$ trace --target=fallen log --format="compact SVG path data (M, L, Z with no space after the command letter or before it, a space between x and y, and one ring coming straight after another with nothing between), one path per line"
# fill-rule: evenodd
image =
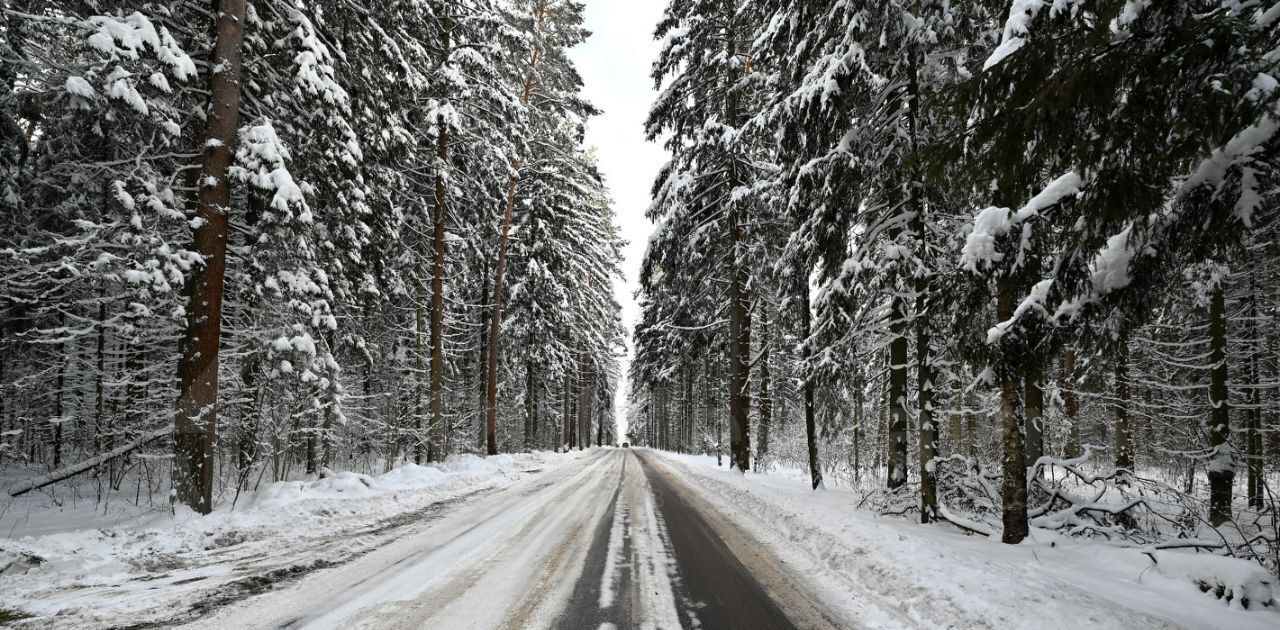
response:
M103 464L127 454L155 440L171 435L173 430L172 425L143 434L132 441L115 449L41 476L14 484L7 491L10 497L17 497L93 469Z

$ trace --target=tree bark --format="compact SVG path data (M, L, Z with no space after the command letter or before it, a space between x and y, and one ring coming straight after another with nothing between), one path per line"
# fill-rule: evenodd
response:
M184 292L188 299L185 331L180 340L179 393L175 423L175 457L173 465L174 496L177 501L207 515L212 508L214 441L216 432L219 355L228 216L231 190L227 170L231 162L239 124L241 59L246 7L246 0L220 0L216 20L216 37L210 64L210 110L204 139L195 216L199 223L195 229L193 249L204 261L190 274Z
M481 299L478 360L479 392L477 426L477 448L485 448L487 437L487 406L488 396L487 375L489 336L489 318L491 314L489 275L486 261L485 267L482 272L483 282Z
M578 417L577 446L579 450L584 450L584 444L590 444L591 401L592 393L591 376L585 360L580 363L580 386L578 408Z
M1230 442L1229 374L1226 353L1227 339L1224 289L1220 283L1210 295L1209 318L1211 349L1210 361L1211 365L1207 430L1211 455L1206 469L1210 488L1210 522L1215 528L1232 519L1232 489L1237 461L1237 454Z
M448 167L450 135L442 116L438 121L439 135L437 139L437 165L435 183L435 201L433 235L433 264L431 314L430 318L431 352L430 378L431 400L428 451L427 459L432 462L444 459L441 450L443 418L443 370L444 358L443 335L444 306L443 293L446 253L445 237L448 212L448 199L445 172ZM448 63L452 44L451 37L452 23L447 5L442 20L442 38L441 65ZM448 98L447 90L442 96Z
M571 438L572 417L572 377L570 371L566 370L563 386L563 407L562 430L562 436L560 448L555 449L559 452L568 452Z
M1075 348L1071 347L1067 349L1063 359L1060 387L1062 394L1064 410L1068 424L1067 442L1064 451L1064 456L1068 458L1078 457L1082 452L1078 402L1075 390L1075 374L1077 355Z
M1026 433L1025 464L1029 469L1044 455L1043 438L1044 429L1043 424L1043 369L1038 359L1032 359L1026 369L1024 385L1024 396Z
M904 298L896 295L891 298L890 325L890 334L892 338L889 350L889 382L888 473L887 484L890 489L898 488L907 482L908 415L906 404L906 394L908 378L908 350L906 303Z
M536 406L534 395L535 380L533 366L531 361L526 361L525 406L525 420L524 451L531 451L535 448Z
M1029 534L1026 499L1027 487L1027 469L1025 465L1025 446L1023 428L1020 418L1019 399L1016 380L1006 367L1001 377L1001 389L1003 420L1002 494L1003 514L1003 528L1002 541L1007 544L1018 544ZM1013 298L1010 280L1002 275L997 281L997 316L1001 322L1012 319L1014 309Z
M499 245L499 254L494 281L488 351L486 416L487 454L497 455L496 427L497 407L497 378L501 339L501 314L510 229L523 160L518 158L513 165L514 172L508 185ZM527 107L533 92L535 72L540 60L540 51L536 44L532 47L528 73L525 78L522 102ZM541 25L547 7L542 3L537 3L534 9L535 29Z
M758 406L758 433L757 454L756 458L758 467L760 462L767 454L769 446L769 436L772 417L772 400L770 392L770 349L771 341L769 327L769 319L767 314L761 318L762 331L760 368L760 382Z
M416 270L418 289L414 312L414 396L413 405L414 427L414 461L415 465L421 465L426 452L425 443L429 441L428 437L424 436L422 429L424 410L423 400L426 365L424 365L423 338L426 325L422 300L421 279L421 265L417 265Z
M938 519L935 461L938 454L938 432L932 409L934 394L933 390L930 351L930 340L925 317L924 294L922 291L917 306L916 356L917 362L917 397L919 428L919 463L921 478L921 523L926 524Z
M1115 404L1114 408L1115 418L1115 447L1116 451L1115 464L1117 468L1134 471L1133 434L1131 423L1131 400L1129 370L1129 344L1127 331L1122 331L1117 341L1117 351L1114 368Z
M814 385L811 378L806 376L803 381L803 391L807 450L808 450L811 487L814 491L823 486L823 479L819 457L815 420L816 412L814 390ZM800 341L808 348L808 339L811 333L809 285L806 278L801 275L797 279L797 291L802 299L797 300L799 310L797 314L799 323Z
M1258 323L1261 316L1258 306L1258 294L1256 279L1260 269L1256 268L1250 271L1248 322L1250 351L1249 356L1249 399L1250 405L1246 435L1247 473L1247 502L1250 507L1261 510L1264 506L1264 453L1262 435L1262 410L1263 406L1262 391L1263 386L1260 365L1267 340L1261 333Z

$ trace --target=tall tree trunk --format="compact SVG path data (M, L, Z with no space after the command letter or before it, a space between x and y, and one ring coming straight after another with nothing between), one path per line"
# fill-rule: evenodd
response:
M889 415L888 438L888 473L887 484L890 489L898 488L907 482L908 448L908 413L906 405L906 393L908 381L908 356L907 319L905 299L897 295L891 298L890 323L890 334L892 338L889 349L889 394L888 411Z
M803 391L806 438L809 462L811 488L815 490L823 486L823 479L819 457L816 430L814 385L811 377L806 375L803 381ZM803 274L797 274L796 289L801 299L797 300L799 337L807 356L809 345L808 340L811 332L809 284Z
M1267 340L1261 333L1258 324L1261 314L1258 308L1258 293L1256 281L1259 268L1250 269L1250 280L1248 300L1249 358L1249 399L1250 405L1246 435L1247 467L1247 501L1249 506L1261 510L1264 506L1264 454L1262 438L1263 388L1260 365Z
M501 339L501 315L510 229L523 160L518 158L513 165L513 174L508 186L499 244L498 260L494 280L488 350L486 418L487 450L488 455L497 455L496 425L497 413L497 381ZM531 50L529 68L524 84L522 102L527 108L534 88L536 71L542 54L535 43ZM535 30L540 27L545 16L546 3L536 1L534 9Z
M435 181L435 201L433 235L433 263L430 329L432 350L430 367L431 413L428 448L428 461L440 461L444 455L441 451L443 423L444 307L443 293L446 253L445 237L448 214L448 198L445 171L448 167L450 135L442 115L438 121L439 135L437 139L437 169ZM452 45L451 37L452 23L446 3L442 23L441 65L448 62ZM441 97L448 98L447 90Z
M730 467L743 472L750 470L750 441L748 416L750 404L749 381L751 345L750 336L750 318L747 291L748 275L745 262L739 258L746 256L742 245L744 230L740 223L741 218L736 207L731 210L730 224L733 237L733 265L730 286L730 382L729 387L730 441Z
M107 314L104 283L99 292L96 350L95 399L94 443L95 447L95 455L102 454L101 441L104 436L103 432L106 424L106 401L104 380L106 375L105 357L106 353L106 336L105 327Z
M860 372L854 383L854 417L853 440L853 469L855 480L860 480L862 443L865 435L865 386Z
M241 56L246 8L246 0L219 0L214 48L210 63L210 109L204 137L195 216L199 223L194 233L193 249L204 261L190 274L184 292L188 300L185 329L180 341L179 392L175 422L175 456L172 474L175 500L202 514L210 513L212 506L214 440L216 432L219 356L228 217L231 189L227 174L236 143L240 108Z
M714 403L714 399L710 358L710 352L704 355L703 369L704 381L703 393L704 399L703 412L703 428L701 437L702 451L705 455L707 452L707 446L712 426L712 411Z
M1064 456L1068 458L1078 457L1082 452L1078 402L1075 390L1075 374L1077 355L1075 347L1069 347L1064 355L1060 380L1064 411L1068 424L1067 442L1064 451Z
M745 183L739 160L730 155L727 186L730 192L728 218L731 271L729 300L730 322L729 357L730 361L729 387L730 467L744 473L750 469L750 451L749 412L751 402L749 389L751 344L751 322L748 300L749 271L747 267L744 220L741 203L734 199L736 190ZM725 103L725 121L733 128L740 128L742 114L737 90L729 89ZM732 26L725 32L726 58L734 59L740 56L739 35ZM737 82L737 69L731 71L727 85ZM744 66L746 76L751 72L749 63Z
M422 274L421 265L417 265L417 271L418 295L415 301L414 320L414 397L413 404L414 426L414 461L415 465L421 465L426 452L425 443L429 441L428 437L423 434L424 398L425 382L427 367L424 363L423 341L426 325L421 288Z
M761 342L760 377L758 408L758 424L757 467L767 454L769 446L769 436L772 417L772 400L770 392L770 351L771 341L768 315L766 311L761 318L762 336Z
M1018 544L1028 535L1027 506L1027 469L1025 465L1025 446L1023 428L1020 418L1018 382L1006 366L1000 376L1003 419L1002 495L1003 513L1003 530L1002 541L1007 544ZM1002 275L997 281L997 316L1000 321L1008 321L1012 318L1014 309L1011 281Z
M1224 288L1220 282L1210 295L1209 322L1211 348L1210 361L1211 366L1207 431L1212 452L1206 469L1210 488L1210 522L1216 528L1232 518L1232 489L1238 457L1230 441L1229 375L1226 354L1227 342Z
M889 393L888 380L884 379L881 383L880 391L878 395L876 437L874 447L873 467L877 474L887 464L886 460L888 452L888 409Z
M479 395L477 425L477 448L485 448L487 439L487 410L488 392L487 379L489 324L489 318L492 314L490 298L491 294L489 282L490 276L486 260L482 274L483 282L481 299L478 357Z
M1043 438L1044 433L1043 420L1044 416L1043 411L1044 400L1043 385L1043 368L1041 362L1037 359L1032 359L1026 368L1024 384L1024 396L1026 433L1025 464L1029 469L1044 455Z
M921 479L921 522L927 524L938 519L936 478L935 474L936 458L938 454L938 432L932 409L934 397L927 320L925 316L924 293L922 290L917 305L916 357L917 361L917 400L919 419L919 464Z
M964 438L964 402L961 382L957 379L951 382L951 408L948 446L950 454L959 454L963 452Z
M525 406L525 424L524 447L524 451L531 451L535 448L536 406L536 402L534 397L535 383L533 365L531 361L526 361Z
M603 417L601 417L596 419L596 446L599 447L603 446L604 434L604 426Z
M591 376L587 364L584 359L580 365L580 386L578 408L578 419L577 446L579 450L584 450L584 444L589 444L590 440L591 404L592 393Z
M5 379L5 368L7 361L7 348L4 343L4 333L7 322L4 318L0 317L0 444L4 444L4 438L8 433L6 430L6 411L7 383ZM0 447L0 465L4 460L4 456L7 450L6 448Z
M1115 404L1115 446L1116 452L1115 463L1116 467L1130 471L1134 470L1133 434L1131 423L1131 403L1129 369L1129 349L1128 330L1121 332L1117 341L1117 351L1114 368Z
M557 452L567 452L569 448L572 431L572 423L573 419L572 412L572 377L570 371L566 370L564 377L563 390L563 408L561 448L556 448Z
M65 387L65 378L68 364L70 360L66 355L60 359L55 385L56 391L54 406L53 445L53 469L58 470L61 466L61 460L63 444L63 421L65 413L64 403ZM59 346L65 355L65 342ZM64 316L60 315L58 320L62 321Z

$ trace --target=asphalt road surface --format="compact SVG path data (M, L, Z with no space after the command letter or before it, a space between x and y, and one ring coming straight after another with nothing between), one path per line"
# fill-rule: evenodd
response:
M568 630L659 629L690 628L759 630L836 627L799 589L781 561L762 551L760 545L737 530L652 455L638 449L601 449L505 490L475 497L414 528L389 544L344 565L318 571L258 596L220 608L192 625L209 628L551 628Z

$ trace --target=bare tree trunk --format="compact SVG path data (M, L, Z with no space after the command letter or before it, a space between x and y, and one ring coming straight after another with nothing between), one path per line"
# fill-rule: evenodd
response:
M738 259L744 254L742 245L744 230L740 223L741 218L736 207L731 212L730 224L733 237L733 266L730 284L730 383L729 387L730 439L730 467L744 472L750 469L750 441L748 416L750 404L749 381L751 344L747 289L748 275L745 262Z
M1027 469L1025 465L1025 446L1023 428L1020 418L1019 399L1016 380L1011 374L1001 374L1001 386L1003 421L1003 475L1002 479L1003 529L1002 541L1007 544L1018 544L1028 535L1027 506ZM997 281L997 316L1001 322L1012 318L1014 309L1010 280L1002 276Z
M1043 424L1043 369L1039 360L1032 359L1026 369L1024 384L1024 398L1026 435L1025 462L1027 467L1031 467L1044 455L1043 438L1044 429Z
M448 167L450 137L447 125L442 116L438 122L439 135L437 139L437 171L435 185L435 204L433 234L433 264L430 327L432 349L430 370L431 410L427 460L434 462L444 459L442 448L443 413L444 313L443 287L445 271L446 249L445 240L448 211L448 198L445 178L442 171ZM451 33L452 25L447 4L442 19L442 36L441 63L447 63L451 50ZM447 98L447 92L441 96Z
M817 442L815 417L816 412L813 380L806 376L803 382L803 390L805 421L806 439L809 461L811 488L815 490L823 485L823 480ZM806 349L808 346L808 339L811 333L809 285L806 278L801 275L796 280L797 285L796 289L802 299L797 300L800 339Z
M865 435L865 385L862 380L862 376L860 372L854 383L854 417L853 440L853 464L855 480L860 479L862 443Z
M94 434L95 455L102 453L101 442L106 421L106 408L104 378L106 373L105 358L106 342L105 325L107 316L104 284L101 288L99 294L96 354L95 395L95 413ZM55 468L59 465L55 462Z
M704 385L703 389L704 399L704 418L702 436L702 451L705 455L707 451L706 445L708 441L712 425L712 411L714 403L711 368L710 365L710 354L704 354ZM719 465L719 455L717 454L717 465Z
M578 418L579 424L577 434L577 446L579 450L584 450L584 444L590 444L591 401L592 393L591 376L585 360L580 363L580 386L578 408Z
M569 371L566 370L563 386L563 416L561 448L556 448L557 452L563 451L567 452L571 443L572 425L573 418L572 411L572 377Z
M921 523L928 524L938 518L935 460L938 454L938 432L932 409L934 397L927 321L925 318L924 291L921 290L916 312L917 316L916 354L917 362L917 400L919 419L919 463L921 478Z
M1212 452L1207 467L1207 473L1210 489L1210 522L1216 528L1232 518L1232 489L1237 461L1237 454L1230 442L1229 373L1226 355L1227 339L1224 288L1219 284L1210 295L1209 320L1211 343L1211 369L1209 395L1210 408L1208 416L1207 431Z
M535 382L532 361L526 361L525 422L524 450L531 451L535 448L536 406L536 402L534 398L534 392Z
M950 423L948 444L950 453L959 454L963 452L964 438L964 415L962 409L964 402L961 383L958 379L951 382L951 403L952 411L950 415Z
M760 382L758 406L758 425L757 464L766 457L769 446L769 435L772 418L772 400L770 392L770 350L771 342L768 315L766 311L761 319L762 332L760 368Z
M1133 435L1131 424L1131 405L1129 367L1129 352L1128 331L1122 331L1117 341L1117 352L1114 369L1115 403L1115 436L1116 454L1115 467L1131 471L1134 469Z
M415 301L414 322L414 397L413 405L414 425L414 465L421 465L426 454L425 442L429 440L423 433L422 429L424 412L424 381L426 368L424 364L423 339L426 326L421 287L421 265L417 265L417 271L418 295Z
M55 422L53 428L53 468L57 469L61 467L63 440L63 421L65 413L64 405L65 383L66 372L69 361L68 356L63 356L60 360L55 385L56 390L54 412ZM65 355L65 343L59 345ZM64 316L60 315L58 320L62 321Z
M188 299L185 331L180 341L179 392L175 425L175 458L172 466L175 500L202 514L210 513L212 505L214 441L216 432L219 356L228 217L231 190L227 170L231 162L239 124L241 56L246 8L246 0L219 0L213 56L210 61L210 110L202 150L198 200L194 211L199 224L194 233L193 249L204 262L191 273L184 292Z
M479 394L477 426L477 448L485 448L487 439L487 406L488 396L487 373L489 322L488 318L492 316L488 268L487 262L482 272L483 282L480 315L479 349L478 356Z
M5 328L7 321L0 317L0 436L7 435L6 428L6 392L5 367L7 362L6 347L3 341ZM6 449L0 447L0 465L4 460L4 456ZM1 444L4 437L0 437Z
M488 455L497 455L496 425L497 413L497 378L501 339L501 316L506 264L510 229L523 160L517 159L513 166L514 174L509 182L499 244L499 254L494 281L488 350L486 418L487 450ZM535 45L531 51L528 74L525 79L522 102L527 107L534 89L535 73L541 57L540 49ZM544 2L537 2L534 7L535 29L541 25L547 8Z
M1075 372L1077 356L1075 347L1067 348L1063 361L1062 372L1059 385L1061 389L1064 409L1068 424L1067 444L1064 450L1064 456L1068 458L1078 457L1082 453L1078 403L1075 391Z
M890 323L890 334L892 338L889 349L889 394L888 411L889 415L888 438L888 488L895 489L907 483L908 414L906 403L906 395L908 376L908 349L906 305L904 298L896 295L891 298Z
M1260 268L1250 269L1250 282L1248 299L1249 359L1249 399L1250 405L1246 435L1247 467L1247 501L1249 506L1261 510L1264 506L1264 454L1262 438L1262 415L1263 411L1262 384L1260 365L1267 340L1261 333L1258 324L1261 315L1258 308L1258 295L1256 280Z

